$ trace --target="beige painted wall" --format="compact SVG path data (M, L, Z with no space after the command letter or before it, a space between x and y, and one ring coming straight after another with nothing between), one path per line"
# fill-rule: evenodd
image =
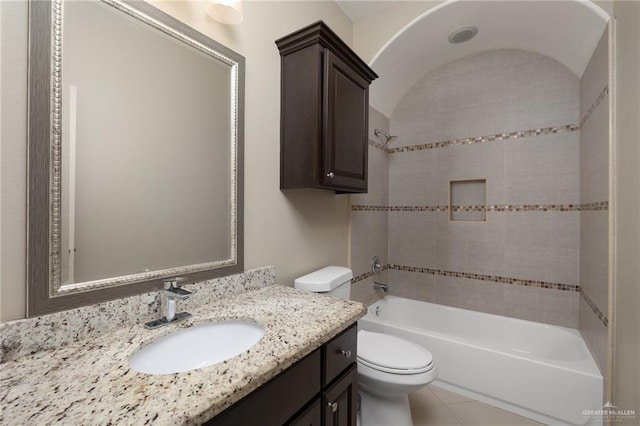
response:
M153 1L156 6L246 57L245 163L245 269L266 265L276 265L277 283L291 285L295 277L328 264L346 265L348 260L348 196L317 190L299 190L284 192L279 191L280 75L280 58L274 40L321 18L350 45L352 41L352 23L333 2L244 2L244 22L236 26L225 26L209 19L204 12L204 2ZM1 211L2 239L0 298L0 320L5 321L23 317L25 312L25 246L26 186L25 179L26 145L26 49L27 11L25 2L0 2L2 25L2 203Z
M0 320L24 317L25 305L25 275L26 179L26 101L27 39L26 28L27 2L0 2L0 55L1 61L0 72L0 151L1 165L0 178Z
M616 212L617 226L615 243L616 259L615 267L614 324L615 340L613 364L613 403L621 410L635 410L637 416L633 419L627 419L623 424L633 425L640 422L640 311L640 191L640 91L640 3L635 1L616 1L613 5L617 23L616 68L616 125L617 129L616 186L617 208Z

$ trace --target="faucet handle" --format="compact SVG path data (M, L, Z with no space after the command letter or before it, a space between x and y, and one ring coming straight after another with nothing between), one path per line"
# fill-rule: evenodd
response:
M178 278L173 280L168 280L164 282L164 287L168 297L173 299L184 300L188 298L193 293L177 286Z
M166 291L171 294L168 296L175 299L185 300L192 294L191 292L181 288L177 287L172 287L167 290Z
M172 278L174 279L169 279L164 281L164 290L169 290L172 288L176 288L179 280L178 278Z

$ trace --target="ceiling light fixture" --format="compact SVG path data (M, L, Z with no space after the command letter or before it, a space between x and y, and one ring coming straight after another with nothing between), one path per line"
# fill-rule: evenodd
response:
M208 16L215 20L225 24L234 25L241 23L243 20L243 9L241 0L213 0L207 4L206 9Z

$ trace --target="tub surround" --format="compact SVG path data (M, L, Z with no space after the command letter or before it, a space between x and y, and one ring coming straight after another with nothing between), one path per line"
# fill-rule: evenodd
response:
M388 260L389 212L385 210L375 210L364 212L353 208L354 205L379 206L388 204L389 194L389 156L380 138L375 135L375 128L389 133L389 119L373 107L369 107L369 143L368 156L369 172L368 194L354 194L350 196L351 208L350 214L351 226L351 255L350 266L354 274L351 298L369 305L375 302L386 294L381 290L372 288L374 281L388 283L388 273L387 268ZM373 256L378 256L383 266L380 276L374 276L371 270L371 263ZM390 147L396 142L392 140Z
M160 425L200 424L218 414L310 353L365 314L367 308L359 303L317 295L282 286L274 285L208 303L191 310L193 317L183 322L154 330L146 330L140 323L94 337L68 344L53 350L43 351L0 365L2 380L0 391L1 411L0 422L49 424L53 423L90 424L96 418L98 423L127 424L150 422ZM129 358L140 347L166 334L205 321L215 321L229 318L256 320L266 328L266 334L254 347L238 356L213 366L180 374L158 375L139 374L127 367Z
M366 278L367 266L356 252L375 230L378 217L386 217L388 274L392 294L519 318L578 328L578 312L582 304L606 322L602 308L582 281L579 257L584 253L581 220L594 215L607 216L608 197L582 197L581 188L582 126L589 126L607 100L600 90L591 90L591 102L582 102L580 79L551 58L520 50L502 49L477 54L449 63L429 72L408 92L387 121L379 116L377 125L388 128L399 138L384 149L372 143L370 158L383 157L379 163L388 165L388 181L384 189L387 197L352 198L352 265L356 276ZM449 180L486 178L486 206L474 205L455 206L457 210L486 212L487 222L450 222L447 196Z
M609 68L609 31L604 32L583 75L580 84L581 147L580 154L580 189L581 203L592 203L609 199L609 135L610 119ZM609 233L609 212L607 203L607 209L599 210L585 210L580 212L580 259L579 266L581 294L582 296L579 307L579 329L592 352L601 372L605 372L606 364L609 287L608 283L609 257L608 243Z
M401 266L390 270L390 281L393 287L405 287L405 295L422 300L485 312L576 328L578 322L579 182L579 80L572 72L553 59L523 50L499 49L471 55L428 72L400 102L390 119L391 130L400 137L389 155L389 252L389 264ZM447 200L450 180L486 178L486 222L450 221ZM463 206L472 210L480 206Z

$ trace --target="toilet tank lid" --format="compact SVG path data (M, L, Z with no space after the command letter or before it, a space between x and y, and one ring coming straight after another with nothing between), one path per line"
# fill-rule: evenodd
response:
M294 287L300 289L315 292L327 292L351 280L353 276L352 270L348 268L339 266L329 266L297 278L294 282Z

